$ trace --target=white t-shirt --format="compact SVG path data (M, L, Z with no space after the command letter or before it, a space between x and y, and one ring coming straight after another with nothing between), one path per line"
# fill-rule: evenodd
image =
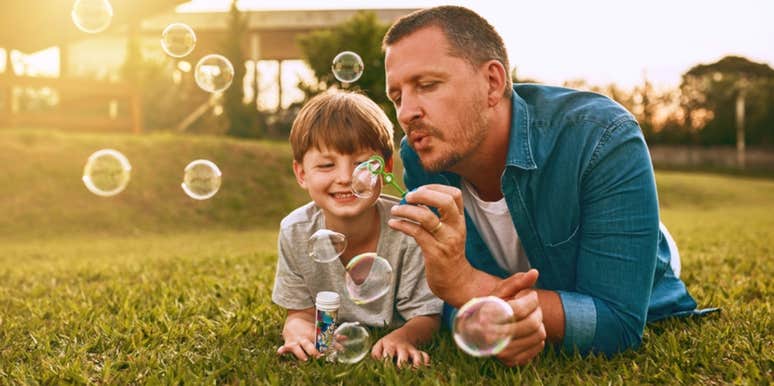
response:
M530 265L513 223L511 216L504 198L493 202L484 201L480 199L474 187L463 179L461 186L462 195L465 208L475 224L479 233L499 266L510 273L525 272L530 269Z

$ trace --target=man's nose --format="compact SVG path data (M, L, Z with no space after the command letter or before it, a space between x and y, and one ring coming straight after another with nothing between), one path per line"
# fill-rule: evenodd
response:
M423 112L421 107L417 99L407 95L401 98L401 104L398 110L398 119L402 126L406 127L412 122L417 119L421 118Z

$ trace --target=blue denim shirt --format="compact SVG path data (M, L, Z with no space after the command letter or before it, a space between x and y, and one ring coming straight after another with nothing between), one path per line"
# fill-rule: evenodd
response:
M597 94L541 85L516 84L512 101L512 116L506 166L501 178L501 188L515 227L531 266L540 271L537 288L556 291L560 296L565 315L565 335L561 346L568 351L614 353L640 345L646 322L691 312L697 307L681 280L675 276L669 264L671 256L667 241L659 228L658 202L654 174L646 144L638 124L631 114L609 98ZM403 138L400 153L405 168L404 179L408 189L435 182L460 188L460 176L449 172L429 173L422 168L417 155ZM466 212L466 256L473 267L499 277L511 275L497 264L478 232L470 217ZM449 325L456 311L446 303L444 311L444 323Z

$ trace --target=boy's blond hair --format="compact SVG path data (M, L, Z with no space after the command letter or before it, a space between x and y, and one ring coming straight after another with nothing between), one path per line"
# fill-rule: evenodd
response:
M313 148L319 149L326 147L343 154L352 154L363 149L375 149L386 159L390 159L394 151L393 136L393 125L384 112L377 104L367 97L359 93L337 90L331 90L317 95L308 101L299 112L293 123L289 138L295 160L301 163L306 152Z

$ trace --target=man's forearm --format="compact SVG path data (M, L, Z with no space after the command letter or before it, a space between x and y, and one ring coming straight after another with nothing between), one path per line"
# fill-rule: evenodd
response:
M543 322L548 340L553 343L561 343L565 334L565 315L560 296L557 292L548 290L537 290L539 302L543 316Z
M458 271L456 280L453 282L457 284L455 287L443 289L443 293L436 295L454 307L458 309L474 297L481 297L490 295L502 280L501 278L476 269L467 264Z

